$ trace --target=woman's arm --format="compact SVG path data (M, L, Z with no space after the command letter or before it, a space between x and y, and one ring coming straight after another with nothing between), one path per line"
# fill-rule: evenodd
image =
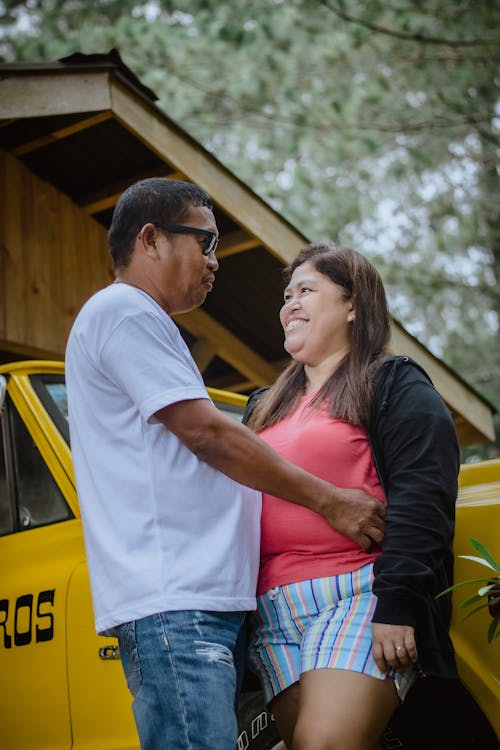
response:
M398 368L385 411L371 430L374 451L382 465L383 481L388 503L382 553L374 563L374 591L378 598L373 623L414 629L438 592L446 587L451 573L455 507L458 486L459 450L453 418L441 397L422 373L414 366L406 364ZM390 663L396 645L400 645L408 636L408 630L393 631L386 628L375 628L380 662ZM447 613L443 612L443 627L448 629Z

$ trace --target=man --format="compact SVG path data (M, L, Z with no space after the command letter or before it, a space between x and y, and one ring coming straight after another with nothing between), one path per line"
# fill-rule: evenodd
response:
M340 490L284 461L243 425L222 414L210 401L197 367L170 316L200 306L212 288L218 266L215 255L218 233L209 197L197 185L155 177L135 184L118 200L109 232L109 242L117 281L91 298L79 313L68 339L66 366L72 451L83 521L97 632L118 636L123 667L134 699L134 713L143 750L234 750L237 730L235 711L238 681L243 665L241 632L245 611L254 609L259 539L260 489L320 512L331 525L366 547L382 538L382 505L358 491Z

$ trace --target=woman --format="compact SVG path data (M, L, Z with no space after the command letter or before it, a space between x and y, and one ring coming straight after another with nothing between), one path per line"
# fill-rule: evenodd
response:
M407 357L387 357L385 350L391 332L384 286L373 264L355 251L324 243L305 247L285 272L287 284L280 316L285 336L285 348L294 360L269 390L256 392L248 402L246 421L263 439L290 460L337 485L360 488L388 503L383 547L367 552L335 531L313 512L265 494L263 498L261 558L255 631L249 659L261 679L266 697L288 750L369 750L379 747L382 733L395 709L421 674L456 678L453 648L449 637L450 601L434 597L451 583L453 531L459 456L453 418L426 374Z

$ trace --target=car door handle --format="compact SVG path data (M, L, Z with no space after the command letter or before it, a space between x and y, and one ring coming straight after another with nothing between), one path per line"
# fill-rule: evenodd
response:
M109 645L99 648L99 657L104 660L116 660L120 659L119 649L117 645Z

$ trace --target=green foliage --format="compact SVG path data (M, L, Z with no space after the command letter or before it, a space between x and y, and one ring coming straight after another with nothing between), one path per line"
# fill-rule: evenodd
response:
M439 594L437 598L452 591L466 586L479 585L476 593L468 597L460 604L460 608L467 608L480 602L479 606L475 607L464 616L464 621L476 613L486 608L500 604L500 567L486 546L474 538L470 538L469 542L479 556L460 555L459 557L473 561L493 571L493 575L481 578L471 579L457 583ZM489 644L500 635L500 613L493 617L487 632L487 637Z
M498 78L500 7L495 0L458 3L453 0L369 0L255 0L181 0L138 2L127 0L5 0L0 7L0 56L5 60L52 60L75 51L104 52L116 46L126 63L159 97L159 105L237 174L312 239L333 238L360 248L378 265L387 286L393 315L411 332L500 408L500 214L498 155L500 142ZM500 455L499 443L464 451L464 459Z

